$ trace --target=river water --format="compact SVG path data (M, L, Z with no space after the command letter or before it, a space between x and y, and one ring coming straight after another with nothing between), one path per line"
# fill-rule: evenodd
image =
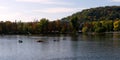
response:
M0 60L120 60L120 34L115 33L113 34L98 34L94 35L90 34L80 34L76 36L66 35L43 35L39 36L35 35L33 36L15 35L8 35L0 36ZM38 40L42 40L44 42L37 42ZM19 43L19 39L20 40L24 41L21 43Z

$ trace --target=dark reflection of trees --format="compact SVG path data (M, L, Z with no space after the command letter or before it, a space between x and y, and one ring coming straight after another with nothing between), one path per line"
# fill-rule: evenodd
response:
M102 34L84 34L84 36L83 34L81 38L84 40L91 41L105 41L110 40L108 39L112 37L111 33L110 35Z
M117 33L113 33L113 46L115 47L119 47L120 45L120 34Z
M80 34L78 35L72 35L71 38L72 41L79 41L77 40L84 41L108 41L110 37L111 39L112 35L100 34Z
M101 42L99 41L104 42L113 42L113 40L120 40L120 34L115 33L111 34L107 34L103 33L104 34L85 34L73 35L71 36L71 40L76 41L80 40L87 41L96 41Z
M73 35L72 37L71 35L71 40L74 41L78 41L78 37L80 36L77 35Z
M108 56L105 58L108 58L110 56L114 56L120 53L117 53L120 49L119 50L120 46L120 34L112 33L114 34L93 34L95 35L91 34L82 34L78 36L72 36L71 39L72 40L71 43L71 54L76 58L72 59L75 60L79 59L80 56L85 56L86 59L88 56L93 56L93 58L97 56ZM82 40L83 41L78 41L78 40Z
M110 33L112 34L108 33L109 34L102 33L104 34L83 34L81 37L83 41L88 41L101 42L100 45L108 46L119 47L120 45L120 34L118 33Z

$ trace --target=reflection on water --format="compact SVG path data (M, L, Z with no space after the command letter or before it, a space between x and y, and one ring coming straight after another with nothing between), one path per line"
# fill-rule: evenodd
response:
M120 60L120 34L112 33L114 34L95 34L97 35L89 34L79 34L78 36L62 35L52 35L36 36L32 36L14 35L10 35L0 36L0 60ZM36 41L40 40L45 41L39 43ZM24 43L20 43L17 41L22 40L23 42ZM57 41L54 41L55 40Z

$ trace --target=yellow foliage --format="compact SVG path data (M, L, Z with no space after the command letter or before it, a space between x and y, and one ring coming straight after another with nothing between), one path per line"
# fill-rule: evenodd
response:
M114 24L114 30L116 31L120 30L120 21L115 21Z

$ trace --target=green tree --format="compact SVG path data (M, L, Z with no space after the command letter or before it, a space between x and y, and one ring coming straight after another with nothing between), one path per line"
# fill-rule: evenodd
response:
M116 21L114 23L114 31L119 31L120 29L120 20Z
M83 27L82 30L83 34L84 33L88 32L88 27Z
M110 32L108 31L113 31L113 21L111 20L103 20L105 21L101 21L99 22L103 24L102 25L105 29L105 31Z
M40 33L46 33L48 30L48 21L49 23L48 19L44 18L42 18L38 24L39 29L38 27Z
M78 18L76 17L72 17L70 21L72 25L74 30L77 31L78 31L79 27L79 25Z
M105 32L105 28L102 26L102 22L101 24L98 20L98 22L93 22L94 28L94 32L99 32L97 33L101 32Z

